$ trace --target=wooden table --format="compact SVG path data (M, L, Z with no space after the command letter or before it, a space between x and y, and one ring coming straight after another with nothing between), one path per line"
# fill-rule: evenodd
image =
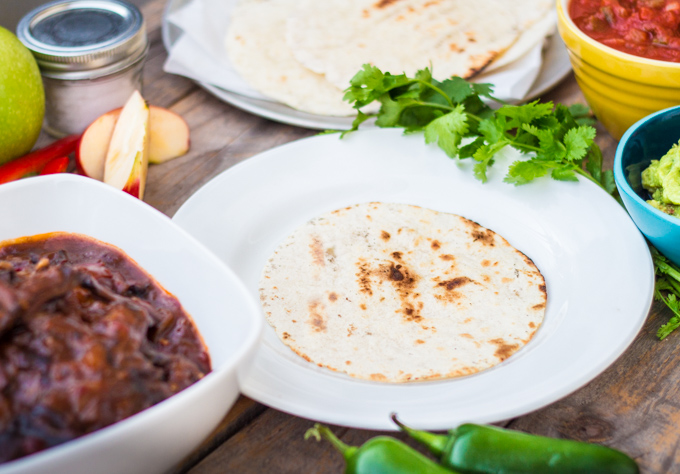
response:
M680 357L679 331L660 343L655 336L656 329L672 315L663 304L654 303L645 326L634 342L619 360L592 382L569 396L539 411L500 424L507 427L543 435L601 443L624 451L636 459L645 473L680 472L680 368L675 359ZM150 166L145 201L170 217L196 191L218 173L251 156L278 145L313 135L318 132L274 122L247 113L222 102L185 78L164 73L162 67L167 55L162 43L160 28L165 0L137 0L146 18L151 47L144 73L144 96L151 104L169 108L185 117L191 129L191 150L187 155L164 164ZM218 428L202 446L176 468L176 472L207 474L228 472L247 473L341 473L344 465L342 457L326 442L304 441L303 434L314 422L274 410L242 396ZM568 104L585 101L572 74L541 99ZM379 433L370 431L332 427L344 442L357 445ZM605 166L611 168L616 142L602 127L598 127L598 141L605 158ZM41 137L43 143L50 139Z

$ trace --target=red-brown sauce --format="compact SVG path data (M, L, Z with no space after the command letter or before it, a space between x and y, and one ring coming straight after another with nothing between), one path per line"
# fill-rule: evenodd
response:
M165 399L194 383L211 370L209 355L195 327L177 299L162 288L131 259L117 248L78 234L53 233L4 242L0 248L0 462L11 460L57 445L124 419Z
M675 62L680 62L680 0L571 0L569 4L569 14L578 28L594 39L606 45L623 52L652 59Z

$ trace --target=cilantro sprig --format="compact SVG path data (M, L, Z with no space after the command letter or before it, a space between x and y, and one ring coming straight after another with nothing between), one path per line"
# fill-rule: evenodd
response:
M375 117L377 127L402 127L406 133L423 132L426 143L436 143L450 158L474 160L474 176L483 182L487 181L487 171L494 164L495 156L508 146L520 152L523 158L511 164L504 181L517 185L522 185L547 175L559 181L576 181L580 175L594 182L619 201L612 170L603 170L603 157L599 147L595 142L595 120L590 116L588 107L578 104L570 106L536 101L520 105L509 105L495 98L491 85L471 83L459 77L453 77L440 82L433 78L430 69L419 70L413 77L394 75L367 64L353 78L344 96L358 112L351 129L342 135L353 131L371 117ZM665 304L674 315L658 329L657 336L661 340L680 327L680 268L670 262L650 244L656 275L654 297ZM380 110L374 114L365 114L360 109L376 101L380 103ZM492 101L501 106L495 109L487 104Z
M474 176L483 182L487 180L488 169L494 164L497 154L508 146L522 153L523 158L512 163L504 180L515 185L526 184L539 177L548 176L561 181L576 181L578 174L594 182L611 194L616 192L612 170L602 170L602 154L594 140L596 132L586 115L587 109L582 106L569 107L536 101L521 105L508 105L493 97L492 85L471 83L459 77L453 77L440 82L434 79L430 69L419 70L412 78L404 74L393 75L367 63L352 79L344 97L358 112L350 132L358 129L361 123L374 116L378 127L401 127L406 133L423 132L426 143L435 143L451 158L474 160ZM358 110L375 101L380 103L380 110L375 114L367 114ZM501 104L500 108L494 110L483 99Z
M663 302L674 314L669 321L660 327L657 332L657 337L662 340L666 338L669 334L680 327L680 301L677 296L680 296L680 268L669 261L654 247L650 246L655 269L656 279L654 293L654 298L659 301Z

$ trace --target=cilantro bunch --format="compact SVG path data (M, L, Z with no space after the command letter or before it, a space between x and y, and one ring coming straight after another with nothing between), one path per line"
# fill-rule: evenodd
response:
M344 97L358 110L351 131L356 130L367 119L375 116L377 127L402 127L406 133L423 132L426 143L435 143L451 158L475 160L474 175L484 183L487 179L487 171L500 151L509 146L520 152L524 156L511 165L504 181L518 185L525 184L545 175L563 181L577 181L577 174L587 178L618 199L612 170L603 170L602 152L594 141L596 130L585 106L579 105L569 107L559 104L533 102L521 105L509 105L493 97L491 85L470 83L459 77L453 77L440 82L433 78L430 69L419 70L414 76L394 75L367 64L352 79ZM665 304L673 313L672 318L657 331L657 338L663 339L680 326L680 268L674 265L650 245L656 276L654 297ZM375 101L382 105L376 114L365 114L360 109ZM501 105L496 110L488 105L489 100Z
M652 246L650 246L655 269L656 279L654 292L654 296L658 301L662 301L674 314L668 322L660 327L657 332L657 337L662 340L672 332L680 327L680 301L677 296L680 296L680 268L670 262Z
M493 97L491 85L470 83L457 76L440 82L434 79L430 69L419 70L414 76L394 75L367 64L352 79L344 97L359 111L350 131L356 130L361 123L375 115L378 127L403 127L407 133L423 131L427 143L435 143L451 158L474 159L474 175L484 183L487 178L487 171L500 151L509 146L524 154L526 159L516 161L510 167L504 181L518 185L528 183L539 177L548 175L557 180L576 181L579 174L594 182L613 195L616 190L612 171L602 171L602 154L594 140L596 132L584 106L569 107L559 104L533 102L522 105L503 104L498 110L491 107L482 99L503 103ZM375 101L381 102L378 114L366 114L358 110Z

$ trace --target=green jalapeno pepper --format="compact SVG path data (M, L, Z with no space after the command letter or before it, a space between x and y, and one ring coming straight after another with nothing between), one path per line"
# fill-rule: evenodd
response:
M453 430L447 436L412 429L404 425L393 414L392 419L400 428L414 439L424 444L438 458L443 465L467 474L519 474L523 473L542 474L569 474L573 473L604 474L638 474L639 468L635 461L624 453L604 446L570 440L548 438L486 425L464 424Z
M328 427L316 423L313 428L309 429L305 434L305 438L314 437L318 440L322 437L331 442L336 449L341 452L346 461L345 474L451 474L455 472L438 464L399 440L386 436L379 436L372 438L359 447L347 445L334 435Z

